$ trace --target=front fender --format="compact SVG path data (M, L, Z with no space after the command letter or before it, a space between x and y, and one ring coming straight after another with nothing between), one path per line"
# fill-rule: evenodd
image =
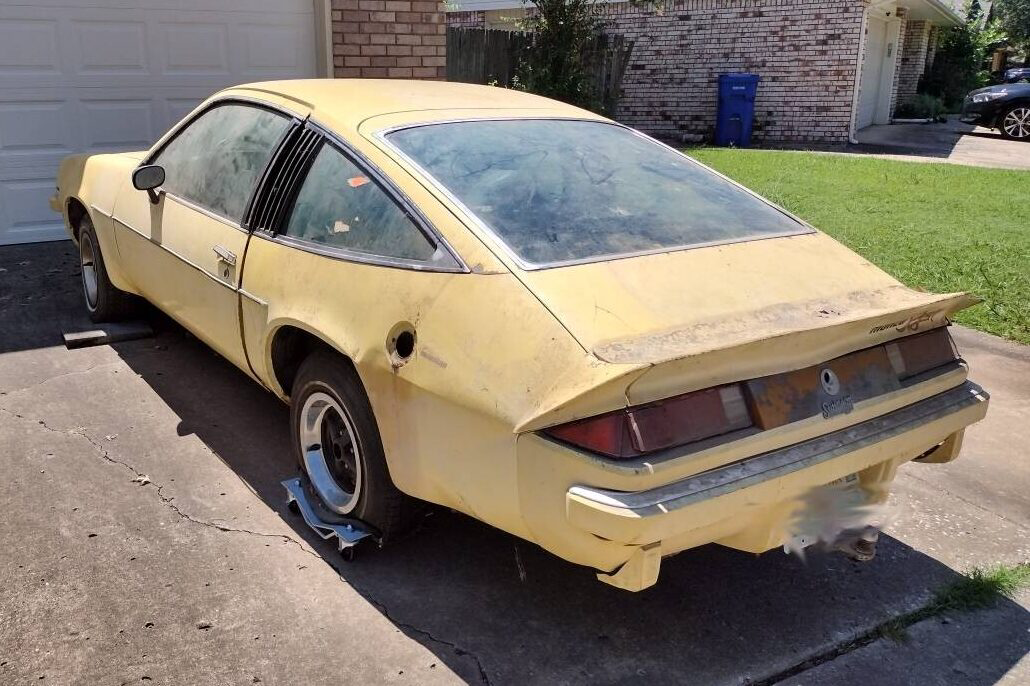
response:
M116 227L113 217L118 195L129 183L132 170L137 166L142 153L124 153L120 154L72 155L63 159L59 167L57 181L57 191L52 205L61 214L70 237L77 242L79 213L74 209L77 205L85 210L93 225L98 239L106 270L113 285L121 290L133 293L137 291L125 271L118 248Z

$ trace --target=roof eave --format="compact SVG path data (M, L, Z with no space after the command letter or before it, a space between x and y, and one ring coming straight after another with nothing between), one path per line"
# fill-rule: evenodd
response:
M948 26L960 26L966 22L961 15L950 5L942 0L906 0L900 5L906 7L910 19L923 20L929 21L937 25Z

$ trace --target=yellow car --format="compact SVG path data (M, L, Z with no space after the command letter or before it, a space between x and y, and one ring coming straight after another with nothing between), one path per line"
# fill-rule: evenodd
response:
M964 427L984 417L988 395L971 382L946 329L949 314L976 301L966 294L935 295L912 290L789 213L662 143L595 114L530 94L484 86L409 81L313 80L252 84L222 91L201 105L147 151L71 157L62 162L54 204L80 248L85 303L95 321L125 315L139 297L149 300L289 405L297 462L326 510L362 521L387 539L403 531L424 500L458 510L600 572L601 580L635 591L656 583L661 557L711 542L753 552L810 544L826 518L811 509L814 494L840 493L850 514L883 501L898 466L907 461L948 462L957 456ZM841 514L834 535L857 521Z

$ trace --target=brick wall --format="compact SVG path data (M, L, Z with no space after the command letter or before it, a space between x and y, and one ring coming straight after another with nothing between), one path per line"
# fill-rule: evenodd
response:
M755 140L769 140L846 142L850 127L863 8L863 0L669 0L656 11L624 2L608 6L608 32L624 34L636 43L622 84L624 94L617 111L618 120L662 138L687 141L711 137L715 123L718 74L728 72L753 72L762 75L755 107Z
M916 93L920 78L925 71L932 26L928 21L910 21L906 24L902 46L901 57L898 72L898 103L907 103Z
M332 0L332 35L334 62L334 76L339 77L442 79L446 78L446 30L444 2L436 0Z
M895 12L900 21L897 44L895 47L897 58L895 61L890 104L889 109L890 116L892 116L900 100L901 90L903 84L902 61L905 47L907 43L906 36L906 28L910 22L907 18L907 10L904 8L897 8Z
M623 92L616 119L659 137L677 141L711 139L715 124L718 74L733 71L749 71L762 75L756 102L754 139L846 143L850 128L862 14L866 3L862 0L667 0L658 6L623 2L606 5L606 33L622 33L634 41L633 53L622 82ZM448 25L476 28L486 25L484 12L448 12ZM901 88L900 78L896 76L894 86Z
M939 26L935 25L931 27L927 47L924 73L931 68L934 62L941 30Z

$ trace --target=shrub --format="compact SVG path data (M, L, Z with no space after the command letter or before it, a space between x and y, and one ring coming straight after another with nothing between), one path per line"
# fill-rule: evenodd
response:
M895 114L895 118L904 119L908 118L931 119L935 119L946 112L944 102L940 97L922 93L916 95L911 101L898 105Z
M933 64L929 71L924 75L920 85L920 92L942 98L946 109L959 110L968 91L991 84L990 73L983 67L989 47L1001 39L1002 32L991 23L984 27L979 16L973 16L965 25L949 29L942 30Z
M596 0L535 0L535 11L523 21L523 28L533 33L532 45L525 52L519 65L518 74L521 87L531 92L589 109L597 109L596 95L590 82L587 60L587 47L601 32L603 26L599 10L601 6Z

